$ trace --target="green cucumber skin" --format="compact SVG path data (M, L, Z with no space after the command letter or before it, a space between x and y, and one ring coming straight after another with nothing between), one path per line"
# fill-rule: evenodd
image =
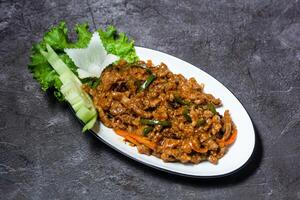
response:
M82 84L78 77L71 71L68 67L59 57L56 53L51 47L50 45L46 44L47 51L41 51L41 54L46 58L49 63L53 68L59 75L59 79L61 80L62 84L61 89L60 87L61 92L65 97L65 98L70 104L76 113L76 115L79 119L85 123L82 131L84 132L87 130L92 128L96 122L97 118L97 113L90 96L81 89Z

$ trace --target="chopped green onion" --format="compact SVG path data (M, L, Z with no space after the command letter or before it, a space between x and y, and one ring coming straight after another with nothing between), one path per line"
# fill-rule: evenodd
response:
M100 83L100 79L95 77L90 77L82 79L82 83L89 85L92 89L95 89Z
M217 112L215 108L214 104L210 103L207 105L207 108L214 114L218 113Z
M140 86L140 91L142 91L146 89L156 78L157 77L153 74L152 74L149 76L148 77L144 83Z
M175 96L174 101L179 104L184 105L190 105L190 102L182 99L180 96Z
M171 122L169 121L152 120L146 119L141 119L140 122L141 124L146 125L152 126L159 125L163 126L164 127L169 127L171 126Z
M189 114L189 110L187 106L185 106L183 111L183 115L187 122L188 121L190 124L192 121L192 119L190 115Z
M143 135L146 136L154 129L154 127L148 126L144 128L143 131Z
M152 74L153 74L152 70L150 68L146 68L146 72L151 75Z
M204 125L206 122L206 120L202 118L198 120L197 119L196 126L198 127Z
M140 88L142 84L141 80L136 80L134 83L138 90Z

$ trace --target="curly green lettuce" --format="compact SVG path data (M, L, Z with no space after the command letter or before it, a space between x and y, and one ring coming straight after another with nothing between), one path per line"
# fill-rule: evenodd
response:
M106 50L110 53L118 56L126 60L127 62L132 63L140 59L138 57L136 54L134 46L134 42L133 40L129 40L124 33L122 33L118 34L116 28L112 26L108 26L106 30L105 31L100 29L98 31L100 35L101 39Z
M61 22L59 25L52 27L49 31L45 33L43 39L32 47L30 58L30 64L27 66L33 75L33 76L40 84L43 91L53 90L54 94L59 101L64 101L64 97L60 91L62 84L57 73L50 65L45 58L40 52L46 50L46 44L49 44L53 48L56 53L70 69L73 73L77 75L77 68L73 62L69 57L64 51L64 49L69 48L86 48L91 38L93 33L89 31L89 27L87 23L75 25L75 30L77 34L77 41L71 41L68 36L68 29L65 22ZM134 41L128 39L124 33L119 34L113 26L109 26L106 30L99 29L97 30L105 48L107 52L116 55L130 63L135 62L139 60L134 48Z

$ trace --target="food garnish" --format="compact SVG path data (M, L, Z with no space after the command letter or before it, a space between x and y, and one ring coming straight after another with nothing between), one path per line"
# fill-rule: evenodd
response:
M97 112L90 97L82 88L82 83L88 83L89 87L98 85L101 72L106 67L121 58L130 63L136 62L139 59L135 52L134 43L126 37L124 33L118 34L114 27L110 26L105 30L100 29L93 33L89 31L88 24L79 24L74 27L77 34L77 41L71 41L68 37L68 30L64 21L57 26L52 27L49 31L45 33L42 41L32 46L31 54L31 61L28 67L34 77L40 84L43 91L48 91L53 92L55 97L60 101L65 101L69 103L76 113L76 115L85 125L82 130L85 131L92 128L97 120Z

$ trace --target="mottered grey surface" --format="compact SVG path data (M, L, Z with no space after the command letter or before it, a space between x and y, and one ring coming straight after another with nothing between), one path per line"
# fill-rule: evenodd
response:
M0 182L0 199L148 199L228 199L232 200L247 199L300 199L300 2L276 0L256 1L200 1L196 0L182 1L129 1L125 0L109 1L89 0L77 1L71 0L49 1L5 1L0 1ZM254 123L257 137L255 151L251 160L242 170L230 176L216 179L194 179L181 177L152 169L129 159L99 141L89 133L85 134L81 133L81 126L67 106L57 102L51 94L44 93L28 71L29 55L32 44L40 40L45 31L61 20L65 20L70 28L80 22L89 22L91 30L113 24L119 29L135 39L136 45L166 52L191 63L212 75L232 91L246 108Z

